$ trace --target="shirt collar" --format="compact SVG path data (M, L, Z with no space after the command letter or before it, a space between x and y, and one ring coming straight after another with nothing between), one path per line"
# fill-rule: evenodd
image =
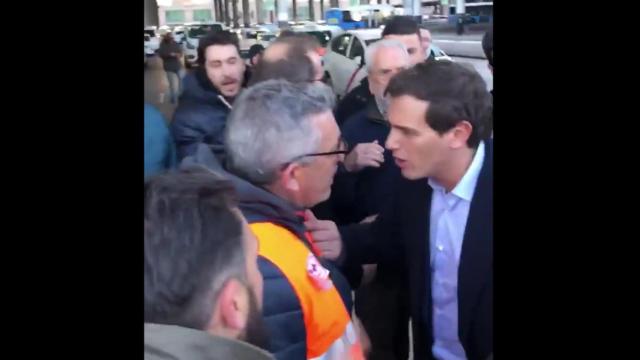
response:
M484 161L485 151L485 147L484 142L481 141L477 149L472 162L462 178L451 192L451 193L460 198L470 202L473 196L475 189L478 177ZM429 184L434 190L444 190L444 187L431 178L427 180Z

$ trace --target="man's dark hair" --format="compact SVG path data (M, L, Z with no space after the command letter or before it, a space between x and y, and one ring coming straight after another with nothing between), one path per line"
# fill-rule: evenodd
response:
M206 61L205 57L206 49L211 46L218 45L231 45L235 46L238 52L238 56L240 56L239 41L237 35L226 30L224 31L212 31L199 40L198 51L197 49L198 57L198 63L202 66Z
M482 47L490 66L493 67L493 29L491 29L487 31L483 37L482 42Z
M442 60L421 63L409 69L404 70L392 78L386 91L392 98L407 95L429 103L425 116L425 120L429 126L441 135L454 127L462 121L468 121L472 126L472 132L466 143L471 148L476 148L482 140L488 139L491 133L493 124L492 113L492 99L481 76L475 71L453 62Z
M234 278L246 283L246 272L242 222L239 214L235 209L234 193L231 183L211 171L197 167L157 175L145 182L144 228L144 322L182 326L205 331L210 322L220 290L229 279Z
M421 37L418 25L412 17L408 16L393 16L388 20L382 33L383 38L388 35L408 35L415 34Z
M251 59L255 56L262 53L265 49L263 45L259 44L255 44L251 46L248 51L248 58Z

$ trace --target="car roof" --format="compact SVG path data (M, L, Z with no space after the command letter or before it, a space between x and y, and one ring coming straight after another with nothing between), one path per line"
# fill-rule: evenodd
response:
M361 39L367 41L367 40L380 39L382 36L382 30L380 29L360 29L356 30L351 30L347 31L347 32L355 35Z

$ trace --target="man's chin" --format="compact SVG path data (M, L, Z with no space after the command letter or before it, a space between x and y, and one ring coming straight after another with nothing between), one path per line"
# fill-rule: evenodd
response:
M221 94L225 97L230 98L234 97L238 94L239 90L240 89L236 89L232 90L225 90L221 91Z

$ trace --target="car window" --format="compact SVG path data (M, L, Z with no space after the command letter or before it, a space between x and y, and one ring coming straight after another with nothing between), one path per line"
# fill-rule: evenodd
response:
M347 49L352 36L351 34L344 34L334 39L331 46L332 51L340 54L344 56L346 56Z
M364 47L363 49L362 43L358 38L354 38L353 43L349 52L349 56L347 56L351 59L354 59L355 57L360 56L362 60L364 57Z
M188 36L191 38L200 38L204 36L210 31L214 32L218 32L223 30L221 25L215 24L211 24L213 25L206 25L194 26L188 29Z

